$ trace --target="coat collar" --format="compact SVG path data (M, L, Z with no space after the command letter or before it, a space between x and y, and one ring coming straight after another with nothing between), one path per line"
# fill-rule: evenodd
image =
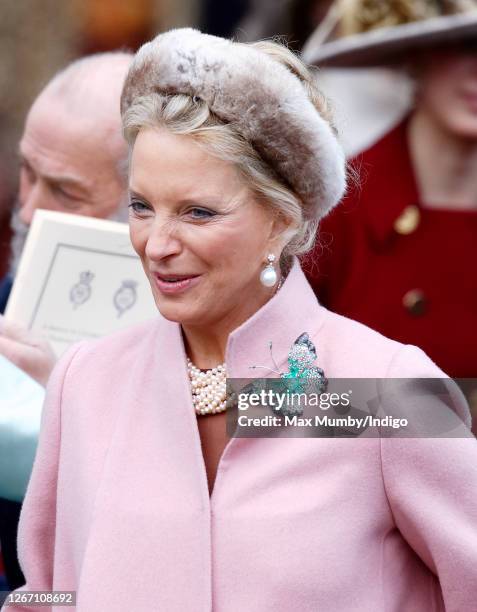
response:
M187 499L190 511L207 509L210 504L196 415L193 407L187 370L186 355L180 324L159 317L154 333L148 337L147 350L151 357L151 367L144 369L144 364L138 361L131 377L134 382L134 389L146 394L141 400L141 406L152 413L150 418L139 419L140 423L146 423L142 438L146 450L160 444L161 437L174 439L174 444L169 455L170 463L182 466L174 477L174 495L183 502ZM292 267L281 288L262 308L229 335L226 350L227 378L245 379L274 377L278 376L266 370L253 370L249 366L258 365L274 368L269 351L269 342L273 344L273 356L281 373L288 370L288 354L293 343L304 332L308 332L313 343L329 312L320 305L302 271L297 258L295 258ZM122 427L123 431L131 432L138 428L136 411L132 407L135 403L128 400L125 419L130 419ZM225 460L230 455L231 449L242 446L246 441L239 438L232 438L223 453ZM152 465L151 482L156 478L156 490L161 490L156 477L161 465ZM316 345L317 354L316 365L320 366L323 353L322 347ZM140 466L143 460L139 454L134 460ZM220 473L218 469L214 491L215 496ZM163 482L164 491L170 487L170 483ZM164 422L168 423L167 429L162 426Z
M305 331L313 338L322 325L328 311L320 305L300 266L298 259L294 258L292 267L281 288L271 299L240 326L231 333L227 342L225 358L228 378L263 378L276 375L265 369L252 370L250 366L259 365L274 370L274 365L271 359L269 346L271 341L274 360L282 372L286 371L289 350L295 341ZM166 340L170 346L176 345L177 351L176 355L183 364L183 374L187 375L186 364L186 355L179 324L166 321L160 317L161 324L157 336L157 343ZM317 365L319 365L321 350L317 345Z
M297 259L295 258L291 269L280 290L261 308L251 317L229 335L226 353L228 378L263 378L277 375L265 369L252 370L250 366L257 365L275 369L270 354L270 341L272 345L273 357L281 372L287 371L288 354L292 345L302 333L307 332L311 337L315 336L325 319L327 310L320 305L303 272ZM321 350L317 345L317 365L319 365Z
M413 169L407 139L407 129L410 117L407 117L370 149L354 160L354 164L358 166L362 177L359 198L361 202L366 224L374 239L380 243L386 241L394 232L394 224L406 207L419 204L419 195L416 180Z

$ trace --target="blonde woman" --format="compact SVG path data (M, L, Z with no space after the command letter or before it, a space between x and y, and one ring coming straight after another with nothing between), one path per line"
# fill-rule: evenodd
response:
M19 550L28 590L76 590L78 611L259 612L444 609L469 610L477 598L476 581L477 447L464 424L461 438L418 439L228 438L225 427L225 378L249 378L251 365L270 363L269 342L280 371L286 370L292 347L313 357L313 372L332 377L444 377L420 349L396 343L359 324L329 312L318 303L295 257L309 248L319 219L342 198L346 166L325 106L305 66L284 47L271 43L243 45L185 29L162 34L138 51L121 96L124 127L130 146L130 234L150 283L160 316L153 322L101 340L77 345L61 360L50 383L38 452L21 517ZM457 400L456 411L468 422L466 405Z

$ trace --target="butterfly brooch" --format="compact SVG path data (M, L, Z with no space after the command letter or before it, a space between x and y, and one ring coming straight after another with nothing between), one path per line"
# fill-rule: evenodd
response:
M268 379L274 391L285 393L289 395L313 392L318 394L324 391L328 382L322 369L315 365L314 363L317 358L317 352L307 333L302 333L294 342L288 354L287 365L288 363L288 371L284 372L280 372L273 357L272 350L272 342L269 343L270 354L272 362L276 369L268 368L264 366L251 366L252 369L263 368L278 375L283 382L277 385L277 381ZM296 401L291 401L287 406L282 408L282 414L288 413L293 414L301 413L304 411L296 406Z

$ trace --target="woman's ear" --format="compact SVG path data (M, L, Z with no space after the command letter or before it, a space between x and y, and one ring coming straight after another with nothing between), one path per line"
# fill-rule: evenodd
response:
M290 241L296 233L296 227L294 227L290 220L285 218L283 215L275 215L272 221L269 236L269 242L271 250L278 250L281 252L283 249Z

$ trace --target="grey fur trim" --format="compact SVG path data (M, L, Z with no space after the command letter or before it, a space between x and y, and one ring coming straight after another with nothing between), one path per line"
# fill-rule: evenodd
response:
M202 33L189 27L163 33L139 49L128 73L121 97L121 111L123 115L135 98L154 92L174 94L180 93L199 97L206 101L211 111L225 122L230 123L250 142L261 156L295 192L303 202L305 219L322 218L343 196L346 181L345 158L342 148L328 123L315 109L299 79L285 67L261 51L246 45Z

